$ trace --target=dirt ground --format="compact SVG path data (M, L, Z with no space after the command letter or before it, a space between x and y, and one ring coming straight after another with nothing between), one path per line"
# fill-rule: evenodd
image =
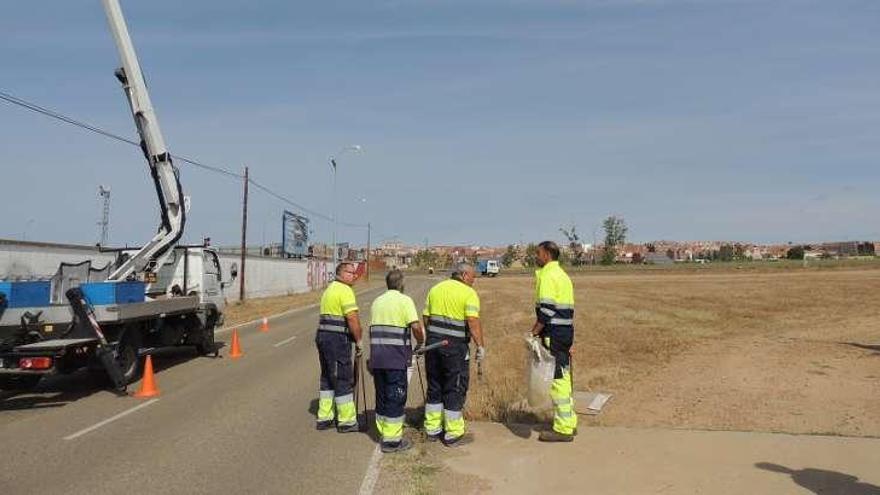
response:
M576 342L574 350L574 389L610 392L615 396L600 416L581 421L595 425L740 430L866 436L880 435L880 269L867 268L820 270L813 269L740 273L735 271L577 274L573 279L576 291ZM476 287L481 296L488 352L483 381L473 378L466 411L469 418L517 422L537 419L524 409L525 357L523 338L533 320L532 277L479 278Z

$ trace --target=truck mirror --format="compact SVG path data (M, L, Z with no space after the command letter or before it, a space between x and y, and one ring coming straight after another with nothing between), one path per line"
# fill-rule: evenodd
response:
M231 280L235 280L237 278L238 274L238 267L236 263L233 263L230 268L230 276Z

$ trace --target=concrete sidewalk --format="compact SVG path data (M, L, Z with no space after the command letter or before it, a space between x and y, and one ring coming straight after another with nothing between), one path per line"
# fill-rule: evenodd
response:
M475 423L470 426L476 441L444 455L446 465L450 471L476 478L479 493L528 494L713 494L815 494L880 495L880 439L874 439L736 432L611 428L584 428L572 444L545 444L537 441L537 433L527 426L513 427L490 423Z

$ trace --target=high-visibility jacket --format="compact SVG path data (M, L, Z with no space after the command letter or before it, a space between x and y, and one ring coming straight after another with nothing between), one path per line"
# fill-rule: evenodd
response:
M396 290L388 290L374 301L371 307L371 322L369 331L370 343L370 364L372 369L391 369L404 370L410 365L412 357L412 349L410 331L410 325L418 320L419 316L412 298Z
M535 308L537 319L545 325L544 334L552 337L556 332L573 332L574 310L574 298L572 282L569 277L561 267L557 261L552 261L536 271Z
M440 340L447 339L451 342L459 342L468 343L470 339L470 333L466 319L479 317L480 301L475 289L462 282L454 279L448 279L435 285L428 293L423 314L429 318L427 329L428 341L432 343Z
M350 334L348 323L345 316L358 309L354 292L350 286L334 280L323 293L320 304L320 316L319 320L318 331L343 333L344 334Z

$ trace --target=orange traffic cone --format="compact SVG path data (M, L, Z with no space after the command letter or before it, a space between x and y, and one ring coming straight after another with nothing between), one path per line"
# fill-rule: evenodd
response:
M160 393L155 380L153 367L151 357L148 353L146 357L143 377L140 388L133 396L139 398L151 398L160 395Z
M259 331L265 333L267 333L269 330L268 318L264 317L260 326Z
M229 355L230 358L235 359L239 358L243 356L243 352L242 352L237 331L238 330L234 328L232 338L231 351Z

